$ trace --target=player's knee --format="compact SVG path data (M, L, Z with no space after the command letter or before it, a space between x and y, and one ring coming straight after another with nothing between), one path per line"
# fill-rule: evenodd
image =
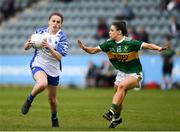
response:
M117 91L120 91L125 90L125 86L123 84L119 84L117 88Z
M48 100L50 104L51 105L55 105L56 103L56 98L52 97L49 97Z
M48 84L47 81L42 81L38 82L38 84L39 88L44 89L46 88Z

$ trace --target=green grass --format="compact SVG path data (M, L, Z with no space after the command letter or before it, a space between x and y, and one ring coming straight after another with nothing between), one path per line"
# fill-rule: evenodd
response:
M167 91L155 90L151 90L129 91L124 102L124 110L122 113L123 123L114 129L108 129L109 122L103 119L102 115L110 106L113 93L113 89L87 89L83 90L63 89L58 89L58 114L60 122L61 128L51 128L49 103L48 105L46 90L36 97L30 110L28 114L24 116L20 112L21 107L24 102L26 97L29 93L31 89L29 88L0 88L0 131L20 131L24 130L39 131L108 131L112 130L117 131L145 131L147 130L152 131L159 130L168 131L172 131L180 130L180 91L176 90Z

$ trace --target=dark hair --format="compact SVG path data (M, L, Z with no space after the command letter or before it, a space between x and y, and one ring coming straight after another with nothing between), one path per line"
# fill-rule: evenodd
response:
M48 20L50 20L52 16L56 15L60 17L61 19L61 25L63 22L64 18L62 14L58 12L54 12L50 14Z
M113 21L115 22L111 22L113 23L111 24L115 26L117 30L121 30L121 31L123 35L127 35L128 32L127 31L126 22L124 21Z

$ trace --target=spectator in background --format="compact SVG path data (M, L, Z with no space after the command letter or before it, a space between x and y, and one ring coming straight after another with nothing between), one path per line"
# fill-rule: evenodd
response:
M140 26L138 34L139 40L144 41L142 42L147 42L148 44L149 40L149 36L147 32L148 31L146 31L144 26Z
M168 3L167 8L168 11L177 10L179 11L180 9L180 0L172 0Z
M104 86L105 87L110 87L114 86L114 83L116 76L117 73L116 73L115 69L109 61L107 61L103 70L102 71Z
M107 39L109 37L108 30L108 29L105 18L104 17L100 17L99 19L98 17L98 23L96 32L95 37L97 40L102 39Z
M14 2L14 0L4 0L2 3L1 11L3 15L4 19L5 20L6 20L10 17L14 15L15 11Z
M96 84L96 76L97 72L96 74L97 68L97 67L91 60L89 61L88 62L88 69L85 80L86 80L86 86L89 87L94 87Z
M161 11L167 10L167 6L170 1L171 0L161 0L160 2L160 6L159 4Z
M113 86L114 81L116 76L114 70L115 70L112 66L109 61L107 63L103 58L101 61L101 65L99 66L95 65L91 60L89 61L88 62L88 71L86 75L86 86L89 87L108 87Z
M102 58L101 63L99 67L97 67L96 74L96 85L94 86L99 87L103 87L104 83L104 73L103 72L106 67L106 63L104 59L103 60Z
M123 0L123 3L121 8L120 6L120 11L119 12L116 16L115 19L117 20L121 20L125 19L126 20L130 20L134 18L135 16L135 15L132 9L128 4L128 0Z
M164 45L164 46L168 47L168 49L162 52L163 61L163 65L162 70L163 74L161 86L161 89L166 90L166 89L170 89L172 87L173 79L173 71L172 73L173 67L173 58L175 54L175 52L172 48L171 39L168 37L165 42Z
M177 17L173 15L171 18L170 29L170 35L168 36L173 37L180 37L180 25L177 20Z
M130 25L127 27L128 35L129 38L139 40L139 38L138 34L133 26Z
M115 76L112 75L114 75L113 72L114 68L112 66L109 61L107 62L103 59L102 58L100 67L97 68L96 81L96 87L106 87L113 86L113 83L115 79Z

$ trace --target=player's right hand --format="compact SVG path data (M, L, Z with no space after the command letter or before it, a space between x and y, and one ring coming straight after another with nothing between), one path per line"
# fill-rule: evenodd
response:
M31 48L32 47L32 43L30 37L27 41L28 48L29 46Z
M80 39L77 39L77 44L78 42L79 47L83 49L83 45L84 46Z

